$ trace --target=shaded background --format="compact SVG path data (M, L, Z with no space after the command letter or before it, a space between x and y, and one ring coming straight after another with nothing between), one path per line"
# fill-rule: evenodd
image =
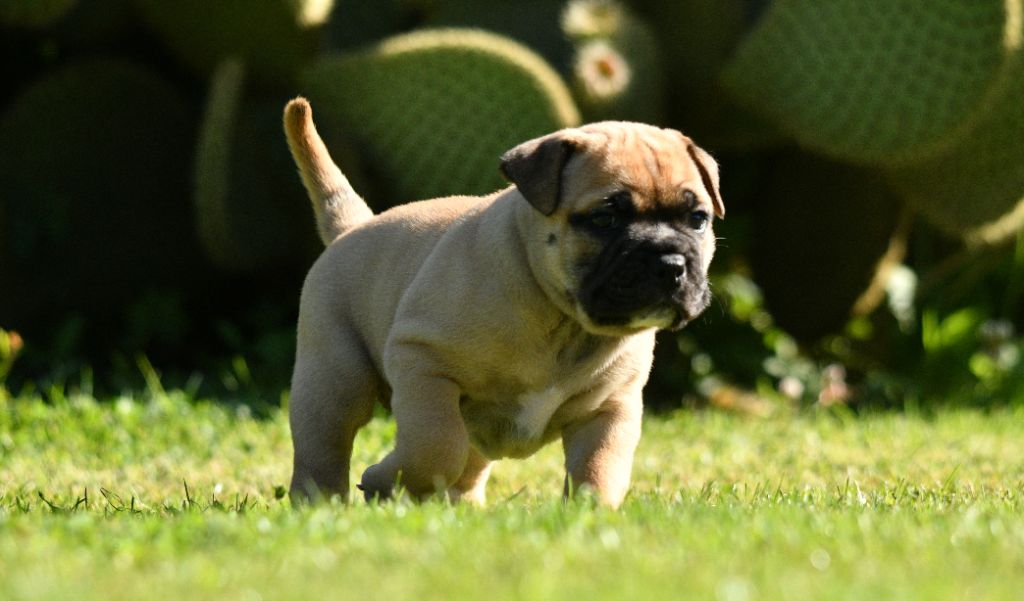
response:
M782 404L913 407L941 404L997 405L1024 402L1024 235L1024 8L1021 0L658 0L612 1L358 0L0 0L0 366L0 383L15 388L73 387L108 394L136 387L159 372L166 385L249 402L278 403L289 382L299 287L319 249L310 208L290 161L279 122L285 100L306 94L336 160L375 209L441 194L490 192L501 187L496 157L517 142L558 128L601 119L640 120L683 130L721 161L728 220L715 225L721 240L712 275L717 302L697 324L661 338L647 401L654 408L709 403L763 414Z

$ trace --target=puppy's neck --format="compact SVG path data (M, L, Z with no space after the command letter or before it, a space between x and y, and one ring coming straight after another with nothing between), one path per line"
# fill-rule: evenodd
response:
M544 304L537 310L549 313L553 324L561 324L560 328L564 329L566 317L582 331L584 327L579 322L573 292L555 278L546 264L543 254L545 248L549 243L549 232L543 226L544 217L523 198L516 188L512 187L500 193L494 204L496 209L509 212L509 218L501 221L513 227L505 227L505 233L508 237L508 243L523 250L518 256L521 281L535 288L536 294L530 295L530 299L537 304Z

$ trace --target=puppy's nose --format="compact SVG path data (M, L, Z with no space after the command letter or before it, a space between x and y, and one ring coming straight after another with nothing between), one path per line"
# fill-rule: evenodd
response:
M667 254L660 257L656 272L658 279L665 283L674 285L679 283L686 275L686 261L684 256L680 254Z

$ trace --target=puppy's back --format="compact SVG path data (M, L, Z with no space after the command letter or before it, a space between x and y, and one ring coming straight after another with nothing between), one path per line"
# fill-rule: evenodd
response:
M489 205L493 197L454 196L399 205L360 224L340 236L329 245L314 264L306 278L301 298L300 323L307 316L331 315L347 322L347 326L358 330L374 363L380 368L380 354L394 318L398 303L418 272L423 263L454 222Z

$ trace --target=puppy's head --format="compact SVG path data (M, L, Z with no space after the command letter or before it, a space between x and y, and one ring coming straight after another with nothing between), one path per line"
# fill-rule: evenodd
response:
M596 334L622 335L653 327L678 329L700 314L711 302L706 273L716 247L711 221L725 216L718 185L718 167L712 158L678 131L634 123L604 122L561 131L520 144L503 155L500 169L535 210L530 230L534 238L528 245L535 272L559 304L567 308L584 327Z

